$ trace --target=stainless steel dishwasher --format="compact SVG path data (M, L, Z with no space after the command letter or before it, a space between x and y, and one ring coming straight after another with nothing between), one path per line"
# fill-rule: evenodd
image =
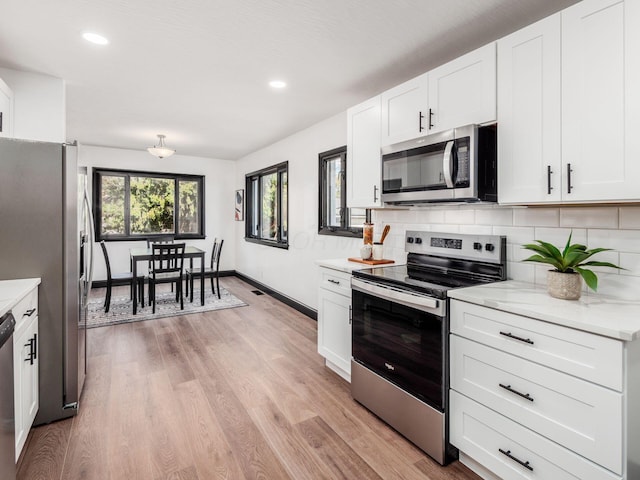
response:
M0 480L15 480L16 476L15 453L15 434L14 399L13 333L15 326L15 320L10 311L0 318Z

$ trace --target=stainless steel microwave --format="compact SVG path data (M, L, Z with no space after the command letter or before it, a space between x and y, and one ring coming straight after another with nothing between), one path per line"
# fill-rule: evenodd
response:
M382 148L382 201L387 204L418 204L432 202L473 202L480 201L493 202L497 201L497 183L496 154L497 125L485 126L470 125L441 132Z

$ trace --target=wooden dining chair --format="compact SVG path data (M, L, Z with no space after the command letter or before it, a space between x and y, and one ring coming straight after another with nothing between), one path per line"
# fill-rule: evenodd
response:
M218 242L217 239L214 239L210 267L205 267L204 271L200 268L190 268L186 270L187 284L187 291L190 296L190 301L193 302L193 295L194 277L201 277L203 274L205 278L210 278L212 292L215 296L217 290L217 295L220 300L221 297L219 283L219 265L221 252L224 241L223 239ZM216 287L214 290L214 278L215 280Z
M144 306L144 283L145 279L144 275L140 275L134 280L132 272L112 273L108 253L105 242L104 240L100 242L106 264L107 276L106 293L104 306L105 310L105 313L109 312L111 298L113 286L119 286L130 285L130 296L133 297L133 288L138 288L139 294L138 296L143 308Z
M171 243L175 243L175 237L172 235L159 235L155 236L146 238L147 248L151 248L152 244L156 243L163 244ZM148 266L149 270L153 267L150 260ZM172 282L171 287L171 291L174 292L174 285Z
M176 283L176 302L180 301L181 310L184 310L183 291L182 287L183 281L183 268L185 245L184 243L154 243L151 245L152 253L151 268L149 272L149 300L152 305L152 312L155 313L156 307L156 285L163 283Z

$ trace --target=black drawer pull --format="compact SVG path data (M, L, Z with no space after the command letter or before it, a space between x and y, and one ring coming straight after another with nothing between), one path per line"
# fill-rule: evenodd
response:
M499 447L499 452L506 456L517 463L531 471L533 471L533 467L531 466L529 461L524 462L521 460L512 455L510 450L506 451L500 448Z
M28 310L22 315L25 316L29 316L29 317L33 315L34 312L35 314L36 308L33 308Z
M534 401L533 397L530 396L530 394L524 394L514 389L509 385L505 385L499 382L499 386L504 389L510 392L520 396L532 402Z
M534 344L534 341L517 336L512 334L513 333L500 331L499 333L504 336L532 345Z
M332 279L328 279L328 282L338 285L340 285L340 282Z

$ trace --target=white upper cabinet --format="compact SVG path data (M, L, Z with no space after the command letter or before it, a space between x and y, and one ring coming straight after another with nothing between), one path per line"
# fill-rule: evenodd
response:
M562 154L563 172L566 176L563 187L563 200L568 201L618 201L640 199L640 70L640 2L633 0L584 0L562 12Z
M349 109L347 113L347 205L350 208L372 208L381 206L381 171L380 136L380 96L377 96Z
M381 145L385 146L412 139L425 134L429 131L428 82L428 74L424 74L391 89L381 94Z
M498 138L498 198L500 203L527 203L558 202L561 198L561 15L558 13L520 30L498 41L498 82L497 97L499 133Z
M13 137L13 92L4 81L0 78L0 137Z
M436 132L470 124L481 124L496 121L496 48L495 43L491 43L456 59L428 72L428 87L429 109L426 119L429 123L429 133Z

